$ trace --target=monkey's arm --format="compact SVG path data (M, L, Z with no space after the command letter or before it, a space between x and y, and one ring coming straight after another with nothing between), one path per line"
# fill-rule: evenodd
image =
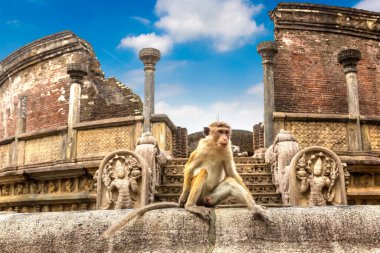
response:
M193 152L192 152L188 161L185 166L184 173L184 180L182 193L180 197L179 202L180 207L184 207L185 204L189 195L191 186L191 182L193 174L194 169L198 167L200 164L200 160L196 151L195 151Z

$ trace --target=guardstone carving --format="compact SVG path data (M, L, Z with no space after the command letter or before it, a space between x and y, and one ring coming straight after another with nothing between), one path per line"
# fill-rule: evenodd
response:
M151 173L149 168L143 158L131 151L125 150L116 151L104 158L98 170L95 174L94 178L96 182L97 190L97 209L115 209L138 208L147 204Z
M317 146L313 146L299 151L292 160L290 167L290 189L289 193L290 197L290 204L300 206L315 206L338 205L347 205L345 182L345 177L348 173L345 169L338 156L332 151L326 148Z

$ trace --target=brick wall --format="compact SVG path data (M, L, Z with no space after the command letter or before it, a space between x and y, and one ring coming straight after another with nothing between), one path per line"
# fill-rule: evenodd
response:
M380 15L376 13L352 9L306 4L292 4L282 3L273 11L271 16L275 23L275 39L278 44L278 53L275 59L275 111L280 112L311 113L342 114L348 114L347 93L343 68L337 61L337 55L342 49L353 48L360 50L362 58L358 65L358 71L360 111L362 115L373 115L380 116L380 87L379 83L380 77L380 26L371 23L375 17L379 21Z

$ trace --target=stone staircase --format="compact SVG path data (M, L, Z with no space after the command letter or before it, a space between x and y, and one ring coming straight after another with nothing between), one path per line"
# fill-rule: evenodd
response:
M257 203L266 206L282 206L281 195L277 193L275 187L272 183L272 178L269 166L265 162L264 160L250 157L240 157L235 159L237 169L251 193ZM166 166L163 172L162 185L158 187L155 196L155 201L158 202L166 201L173 202L177 202L182 190L183 178L183 170L188 158L173 158ZM225 205L234 205L239 204L237 200L233 198L230 198L220 204Z

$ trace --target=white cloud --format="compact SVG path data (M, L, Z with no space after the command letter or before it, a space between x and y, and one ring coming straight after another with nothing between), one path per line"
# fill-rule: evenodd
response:
M153 33L136 36L128 36L122 39L119 47L126 48L133 48L137 51L144 47L156 47L164 54L168 53L172 47L174 43L184 43L203 40L209 42L215 50L220 52L229 51L241 46L252 40L253 36L265 30L263 25L258 25L253 18L255 14L261 11L265 7L261 4L255 6L246 0L158 0L155 7L156 14L159 19L154 25L163 31L163 35L157 35ZM138 17L135 16L136 20L145 21Z
M380 1L378 0L362 0L353 7L355 8L362 9L376 12L380 12Z
M186 91L185 87L181 85L173 84L158 84L155 90L156 90L155 98L157 102L166 98L173 97L184 94Z
M122 39L118 47L123 48L132 48L136 50L137 52L141 50L143 48L152 47L160 50L162 54L166 54L167 53L171 50L173 42L172 41L170 37L166 35L161 36L154 33L149 33L151 34L142 34L138 36L128 36Z
M192 133L203 130L203 127L208 125L219 118L220 121L225 121L231 124L234 129L252 130L254 124L262 121L263 103L257 100L239 99L238 101L224 102L217 102L202 107L194 105L189 105L173 106L163 101L156 103L155 110L156 113L162 113L167 114L174 124L187 128L188 133Z
M145 25L149 25L150 24L150 20L148 19L136 16L132 16L134 17L129 17L134 20L135 20L140 23Z
M163 30L176 42L186 42L204 39L210 39L214 47L217 51L229 51L246 43L252 38L253 34L264 31L263 25L257 26L256 22L253 20L253 16L263 8L263 4L255 6L244 0L210 0L206 1L202 0L158 0L156 6L156 14L161 18L154 24Z
M244 92L247 94L252 95L256 95L263 96L264 94L263 87L263 83L260 83L252 85Z

